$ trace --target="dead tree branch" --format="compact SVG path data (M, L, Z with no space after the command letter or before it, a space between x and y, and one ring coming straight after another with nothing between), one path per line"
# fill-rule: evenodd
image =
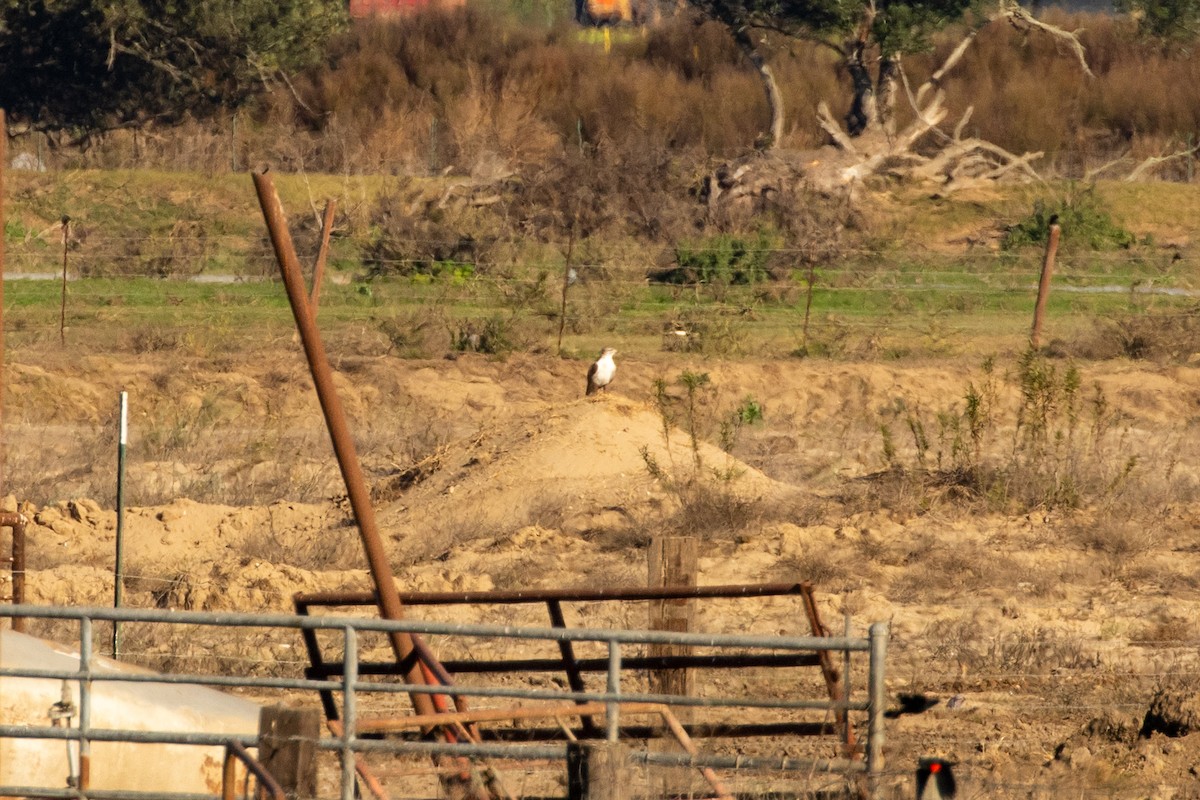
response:
M817 110L817 120L819 125L830 137L838 148L850 154L856 154L857 150L851 138L841 127L838 122L834 119L826 102L820 100Z
M1125 177L1125 182L1131 182L1135 181L1148 171L1170 161L1191 156L1200 151L1200 145L1171 154L1163 156L1149 157L1142 162Z
M1077 57L1083 72L1089 77L1095 77L1087 63L1085 50L1078 38L1077 32L1068 31L1035 18L1025 9L1011 0L1001 0L999 18L1007 18L1017 29L1028 28L1035 29L1047 34L1067 44Z

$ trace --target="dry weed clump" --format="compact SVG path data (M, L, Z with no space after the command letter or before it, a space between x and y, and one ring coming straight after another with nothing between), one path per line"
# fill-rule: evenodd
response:
M1100 556L1102 575L1111 580L1118 580L1140 574L1142 559L1161 544L1155 533L1144 523L1105 515L1091 522L1080 522L1068 527L1067 536L1087 552Z
M1039 351L1027 350L1010 370L1000 376L992 359L985 360L981 381L969 383L961 404L933 412L898 401L883 413L880 429L885 470L866 477L844 491L844 501L869 507L893 506L917 514L943 502L974 504L1001 512L1021 513L1036 509L1103 507L1108 509L1152 504L1162 499L1161 482L1150 470L1151 458L1164 455L1139 446L1119 414L1113 410L1098 384L1086 391L1079 371L1072 363L1061 367ZM1163 465L1170 481L1171 465Z
M960 682L955 687L961 689L971 685L986 688L1021 686L1032 678L1052 674L1057 670L1093 670L1101 666L1100 655L1086 647L1082 640L1043 626L1029 626L1013 631L990 631L979 626L974 619L938 620L929 626L917 637L930 648L930 661L954 668Z
M338 519L328 519L317 535L293 536L276 528L273 518L269 518L269 525L254 527L240 544L238 550L242 559L258 559L273 565L290 565L313 571L354 569L363 566L357 529L350 525L337 525Z
M387 353L402 358L430 358L444 351L445 333L449 326L444 310L437 306L424 306L415 311L395 313L381 318L376 322L380 332L388 342Z
M1095 359L1127 358L1131 359L1172 363L1186 362L1200 350L1197 342L1200 335L1200 308L1160 310L1147 309L1097 320L1091 332L1080 337L1078 341L1065 345L1069 351L1084 358Z
M802 553L780 559L772 570L772 574L776 580L785 581L800 579L810 582L826 591L836 591L855 578L861 578L863 566L854 551L846 547L826 546L805 549Z
M763 409L751 395L732 408L723 408L716 402L715 389L708 374L685 371L676 380L683 393L678 395L664 379L654 381L655 406L661 420L663 441L668 453L672 453L672 437L681 429L686 439L688 457L685 463L676 463L673 454L668 463L661 463L645 445L639 450L647 471L675 500L675 510L667 523L672 529L707 538L735 537L747 527L765 521L764 513L793 507L788 502L764 505L758 498L747 495L737 484L743 472L730 457L722 466L707 462L701 446L707 437L715 437L725 454L734 451L743 428L763 420Z
M1187 647L1196 641L1198 637L1197 628L1193 621L1179 616L1168 609L1159 609L1140 627L1131 632L1129 638L1132 645L1157 648L1176 648Z
M949 597L1003 584L1022 573L1013 558L1002 555L978 541L948 543L927 534L908 541L896 543L891 556L895 565L904 567L904 571L891 581L889 593L894 597L905 602L940 602Z

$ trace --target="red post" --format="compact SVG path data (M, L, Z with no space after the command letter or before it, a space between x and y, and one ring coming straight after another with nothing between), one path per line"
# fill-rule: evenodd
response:
M0 108L0 374L2 374L4 359L4 339L3 294L5 259L4 254L5 238L4 234L6 225L4 204L5 194L5 184L4 180L7 163L7 132L5 114L4 110ZM6 486L5 479L6 454L2 434L0 434L0 497L5 494L4 490ZM0 424L3 419L3 381L0 381Z
M1032 348L1040 348L1041 332L1060 234L1060 225L1051 223L1049 230L1049 235L1039 285L1030 342Z

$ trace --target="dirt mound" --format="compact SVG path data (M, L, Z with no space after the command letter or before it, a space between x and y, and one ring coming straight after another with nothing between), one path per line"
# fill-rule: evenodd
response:
M648 405L611 392L594 400L580 400L541 409L530 415L511 418L491 426L470 439L448 447L390 478L377 493L386 503L379 514L383 528L391 532L405 559L442 555L449 547L483 537L493 538L530 525L541 525L584 535L615 517L631 521L669 510L674 499L668 486L693 480L714 482L743 498L758 499L786 494L790 489L707 442L698 442L694 451L689 436L676 428L664 433L663 418Z

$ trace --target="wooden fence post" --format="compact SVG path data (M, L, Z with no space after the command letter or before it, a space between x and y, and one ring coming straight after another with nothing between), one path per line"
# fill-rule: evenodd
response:
M568 800L629 800L633 795L628 745L617 742L589 742L573 741L568 743L567 753L568 791Z
M656 588L665 587L696 587L698 570L698 542L693 536L653 537L648 551L649 585ZM650 600L649 629L658 631L687 632L694 628L695 600L691 599ZM657 694L689 696L694 694L695 670L687 668L650 670L648 691ZM652 790L665 796L690 795L696 775L688 768L662 768L655 771L656 778ZM665 726L656 722L659 735L649 742L650 751L678 752L679 745ZM653 644L648 646L648 655L652 657L690 654L690 647L677 645ZM685 725L695 718L693 706L676 706L672 710L677 719Z
M650 587L697 586L698 548L696 538L671 536L652 538L649 550L649 582ZM651 600L649 624L650 630L679 632L687 632L693 628L694 600L690 599ZM694 670L689 669L651 670L650 677L650 692L689 696L694 690ZM688 653L688 648L676 645L649 645L650 656L680 655ZM677 712L677 716L683 719L683 715Z
M317 742L320 736L321 714L317 709L298 709L277 705L265 707L260 711L258 758L263 767L280 785L289 800L315 797L317 793Z

